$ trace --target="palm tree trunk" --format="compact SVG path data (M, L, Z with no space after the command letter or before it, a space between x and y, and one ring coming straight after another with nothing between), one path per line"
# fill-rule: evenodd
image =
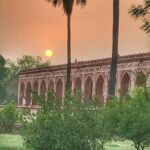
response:
M68 35L67 39L68 37L67 42L67 78L66 89L67 91L71 91L71 14L68 14L67 17L67 29Z
M110 76L109 83L108 92L109 96L115 96L116 79L117 66L118 56L118 46L119 30L119 0L113 0L113 38L112 53L112 59L110 72Z

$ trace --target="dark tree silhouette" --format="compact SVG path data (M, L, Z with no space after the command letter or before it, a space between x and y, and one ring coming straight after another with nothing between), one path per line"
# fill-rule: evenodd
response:
M145 31L146 34L150 35L150 21L149 17L150 5L150 0L144 0L144 2L142 6L141 4L136 6L137 5L132 5L130 11L129 9L129 14L130 12L131 16L137 19L139 18L142 19L143 23L144 22L142 26L141 25L141 29Z
M5 75L6 72L5 63L5 59L1 54L0 56L0 81L1 81L5 78L6 74Z
M4 66L5 64L5 59L1 54L0 56L0 66Z
M110 73L109 85L108 88L109 96L114 96L115 94L116 77L117 68L118 54L118 46L119 30L119 0L113 0L113 38L112 53L112 59Z
M71 90L71 16L73 9L73 8L75 1L77 5L85 6L85 5L87 1L88 0L46 0L51 3L52 3L52 5L56 7L57 6L62 5L63 7L64 12L67 17L67 33L68 31L67 38L67 79L66 88L68 90L66 91Z
M5 59L1 54L0 57L0 103L2 103L6 95L6 90L4 86L4 81L6 77L6 70L7 72L5 65Z

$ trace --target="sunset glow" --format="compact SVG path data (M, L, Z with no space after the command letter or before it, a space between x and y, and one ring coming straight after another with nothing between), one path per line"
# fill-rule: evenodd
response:
M45 50L45 55L46 57L50 57L53 56L53 51L49 49L47 50Z
M53 48L54 53L50 60L55 64L59 64L66 63L66 40L67 36L66 32L66 17L63 13L61 7L53 7L45 1L41 0L28 0L24 1L14 0L2 0L0 7L0 17L1 23L0 34L1 32L0 41L0 54L10 59L17 60L17 58L25 54L29 54L35 56L40 56L45 59L50 57L45 56L45 50ZM82 10L79 6L74 6L72 17L71 30L72 28L72 38L71 42L72 54L72 61L76 59L81 60L85 60L98 59L106 57L111 57L112 43L112 2L114 1L109 0L107 1L89 0L86 5ZM129 9L132 4L140 4L142 0L120 0L120 19L119 52L119 56L124 55L149 51L150 45L150 39L140 28L142 21L131 18L129 13Z

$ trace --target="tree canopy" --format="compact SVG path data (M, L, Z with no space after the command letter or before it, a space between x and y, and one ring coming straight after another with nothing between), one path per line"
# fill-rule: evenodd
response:
M114 138L118 137L117 140L128 140L132 141L136 150L144 150L144 148L148 147L150 143L150 116L150 88L142 87L136 89L132 92L131 96L123 97L121 99L115 100L111 102L106 106L105 111L105 116L107 124L107 128Z
M140 19L144 22L142 26L141 25L141 29L145 31L145 33L149 35L150 33L150 20L149 16L150 6L150 0L144 0L143 4L136 5L132 5L130 10L129 11L132 17L137 18L135 19Z
M18 58L16 65L18 69L18 71L20 71L28 69L33 69L38 68L49 67L50 65L50 61L47 61L43 62L41 57L39 56L34 56L36 57L28 55L24 55L22 58Z
M46 150L50 149L57 150L95 150L104 150L104 145L110 138L109 134L105 125L105 119L104 121L102 110L97 108L93 103L83 103L70 95L66 95L64 102L63 109L56 96L54 92L50 92L46 101L39 97L35 95L37 100L41 107L40 111L39 111L35 117L29 113L26 118L28 119L23 120L22 127L23 125L23 136L25 141L25 145L29 148L36 150Z
M4 66L5 64L5 59L1 54L0 56L0 66Z
M5 87L5 90L7 94L6 94L4 98L8 101L13 100L17 100L18 86L18 76L19 72L24 70L29 69L41 68L50 66L50 61L42 61L42 58L38 56L32 57L34 56L26 55L25 55L20 58L18 58L16 62L12 62L11 60L6 60L7 73L5 81L3 86Z
M6 95L6 92L4 83L6 76L7 72L6 74L7 70L5 66L5 59L1 54L0 57L0 102L1 104Z
M52 3L54 7L55 6L60 6L62 3L63 9L65 14L68 15L72 13L74 1L75 1L77 5L85 6L87 1L88 0L47 0L47 1Z

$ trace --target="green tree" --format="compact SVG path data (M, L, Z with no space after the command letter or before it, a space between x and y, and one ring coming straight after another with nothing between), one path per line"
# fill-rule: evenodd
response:
M140 4L136 6L137 5L132 5L130 11L129 9L129 14L130 12L131 16L137 19L142 19L143 23L144 22L142 26L141 25L141 29L145 31L146 34L149 34L150 32L150 23L149 16L150 4L150 0L144 0L143 4Z
M15 125L16 121L17 123L18 117L18 112L15 104L11 103L7 105L5 105L5 107L0 109L0 133L9 133L14 129Z
M0 103L3 103L4 99L6 95L6 90L4 84L5 86L4 81L6 77L6 74L7 70L5 66L5 59L1 54L0 56Z
M38 102L41 107L40 111L38 112L36 116L32 117L32 115L27 115L23 121L22 126L23 124L23 130L22 134L25 141L25 145L29 148L36 150L49 150L47 149L59 150L103 150L105 142L107 142L109 138L107 130L105 127L105 119L104 121L102 110L97 108L93 103L83 103L70 95L66 95L64 102L63 109L60 103L55 94L52 92L48 93L48 97L47 101L44 101L39 97L35 95Z
M16 63L11 61L12 60L6 60L7 74L5 81L5 85L6 93L7 93L5 97L6 103L9 101L17 101L18 89L18 77L19 69Z
M34 57L29 55L25 55L20 58L18 58L16 62L12 62L11 60L6 60L7 74L6 80L5 81L6 93L7 93L5 97L6 100L8 101L13 100L17 100L18 90L18 76L21 71L29 69L41 68L50 66L50 62L49 61L43 62L41 57L38 56Z
M116 79L117 64L118 58L118 45L119 29L119 0L113 0L113 39L112 54L112 59L110 73L109 86L108 88L109 96L115 96L115 93Z
M149 127L150 122L149 117L150 119L150 89L145 87L141 88L139 88L135 89L131 95L132 96L125 97L117 100L113 102L110 102L108 106L106 106L106 114L105 118L106 118L108 124L107 127L109 131L109 132L114 138L118 137L117 140L129 140L133 142L136 150L144 150L144 148L148 147L150 143L150 125Z
M1 54L0 57L0 66L5 66L5 59Z
M142 72L137 72L136 75L137 73L136 82L137 87L145 87L147 82L147 77L149 74L146 75Z
M17 63L18 70L19 72L24 70L31 69L39 68L48 67L50 66L50 62L49 61L43 62L41 57L39 56L34 56L36 57L28 55L24 55L22 58L18 58Z
M150 125L149 127L150 122L148 118L150 118L150 89L146 88L139 88L134 91L132 96L131 99L128 104L124 106L121 120L120 121L118 131L120 137L133 141L134 145L137 150L142 150L150 144Z
M67 78L66 89L69 90L71 89L71 17L73 9L74 2L76 2L77 6L78 5L84 6L85 5L87 0L46 0L51 3L52 3L53 6L57 6L62 5L63 7L64 12L67 17Z

